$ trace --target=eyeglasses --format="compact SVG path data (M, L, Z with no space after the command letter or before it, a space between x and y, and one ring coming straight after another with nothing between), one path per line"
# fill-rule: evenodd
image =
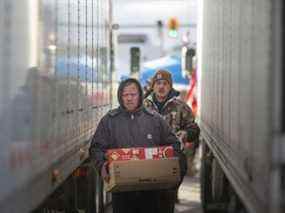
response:
M138 93L126 93L121 95L123 96L121 97L127 98L125 97L131 96L129 97L133 98L138 96Z

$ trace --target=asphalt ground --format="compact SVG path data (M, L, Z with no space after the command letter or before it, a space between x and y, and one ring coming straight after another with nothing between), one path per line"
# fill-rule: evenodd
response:
M179 189L179 193L178 195L179 201L180 202L175 205L175 213L201 213L203 212L201 207L200 196L200 188L199 177L199 173L193 177L185 176L182 184Z

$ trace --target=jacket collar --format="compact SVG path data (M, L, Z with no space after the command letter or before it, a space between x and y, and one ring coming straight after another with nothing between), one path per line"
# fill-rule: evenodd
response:
M130 112L131 111L128 111L120 106L119 108L120 112L124 114L124 115L131 116L132 115L137 116L138 115L143 111L144 107L142 106L141 106L134 111Z

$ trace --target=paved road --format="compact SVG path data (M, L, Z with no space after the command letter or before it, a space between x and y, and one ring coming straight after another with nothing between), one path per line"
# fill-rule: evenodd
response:
M179 189L179 200L180 200L179 204L176 204L175 209L175 213L201 213L203 212L201 208L200 197L200 190L199 177L197 174L195 177L191 177L185 176L184 180L182 184Z

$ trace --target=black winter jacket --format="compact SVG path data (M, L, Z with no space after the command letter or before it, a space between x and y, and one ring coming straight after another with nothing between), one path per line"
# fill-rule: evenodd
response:
M121 108L116 109L111 111L101 119L96 132L93 137L91 145L90 150L91 157L95 160L97 168L100 169L106 159L105 158L105 153L107 149L116 148L139 147L151 147L163 145L171 145L179 147L179 143L177 138L171 131L170 127L166 123L161 116L156 113L152 113L148 111L144 108L140 108L137 112L131 113L127 112Z

